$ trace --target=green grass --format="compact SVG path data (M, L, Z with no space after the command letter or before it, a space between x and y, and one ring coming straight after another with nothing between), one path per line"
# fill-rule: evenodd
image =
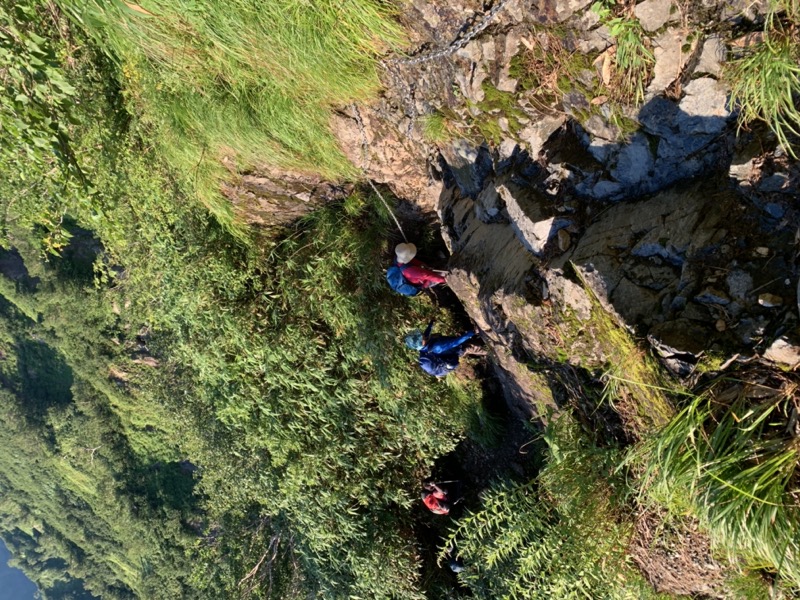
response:
M442 546L440 560L444 560L448 548L455 545L467 568L458 577L476 598L495 599L525 598L529 599L572 598L649 599L659 597L626 559L626 549L633 531L632 522L620 503L626 488L624 477L615 472L619 452L592 446L568 413L549 424L545 437L549 447L547 464L536 480L519 484L509 483L499 484L484 493L480 509L469 513L460 519Z
M231 177L229 170L251 170L266 165L318 174L327 179L356 178L358 174L344 156L330 130L329 121L333 108L373 97L379 87L375 58L403 41L389 5L371 0L316 0L309 2L286 0L265 3L252 0L208 2L144 0L133 10L118 0L103 3L92 0L64 0L58 3L78 26L87 28L96 42L119 66L126 103L148 140L180 176L186 193L199 199L225 225L235 228L236 216L219 191L221 180Z
M640 348L627 330L615 320L611 313L604 309L591 287L581 279L584 288L592 304L592 315L589 325L594 347L600 349L605 360L603 379L605 386L602 399L610 403L626 422L627 429L638 437L647 437L667 423L674 414L671 398L675 395L675 387L667 382L654 358ZM574 331L578 326L574 324L561 329L567 332ZM580 270L573 266L574 271L580 280Z
M715 547L731 557L743 557L751 567L775 571L792 586L800 585L799 537L800 519L795 471L800 453L796 440L786 433L787 410L792 410L795 386L775 384L771 393L758 399L747 398L748 382L719 378L707 392L690 401L658 436L645 442L636 454L644 466L641 482L643 498L654 499L676 513L688 512L696 516L709 534Z
M486 140L494 144L499 144L506 137L512 135L522 127L520 119L524 117L524 113L517 104L517 95L513 93L500 91L487 80L483 82L482 87L484 99L476 105L481 111L480 115L470 117L468 125L478 138L478 141ZM504 132L499 123L499 119L505 117L508 121L508 133Z
M602 0L592 4L592 10L599 14L603 22L607 25L616 45L613 81L610 86L610 91L614 96L623 101L631 102L637 105L643 102L645 89L655 62L653 53L649 46L640 23L632 14L620 14L614 16L613 7L608 0Z
M795 0L771 0L765 26L764 41L747 50L744 56L726 65L725 76L731 84L731 105L738 107L740 128L758 119L766 122L775 133L779 142L793 157L797 153L788 139L789 134L800 135L800 110L797 105L800 92L800 37L797 32L800 25L800 6Z
M537 35L532 38L533 47L524 49L510 61L509 75L519 81L519 86L525 93L525 97L545 112L553 109L560 101L564 94L573 91L580 91L588 94L592 92L577 80L584 69L592 69L592 56L568 49L564 42L570 32L562 27L548 27L537 31Z
M446 115L439 112L435 112L420 118L420 122L425 139L433 143L444 143L452 139L454 135L451 129Z

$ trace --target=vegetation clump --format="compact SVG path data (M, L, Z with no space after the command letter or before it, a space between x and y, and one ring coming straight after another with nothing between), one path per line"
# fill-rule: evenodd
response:
M800 514L797 498L797 466L800 456L792 430L796 421L797 383L787 376L775 377L771 380L753 379L743 372L738 378L718 377L705 392L692 399L658 435L645 442L638 452L643 459L642 493L647 498L656 500L678 514L689 512L698 517L711 536L712 542L731 557L743 557L751 566L776 571L792 588L800 585L797 536Z
M759 119L766 122L776 134L779 143L794 156L795 150L788 136L800 136L800 110L797 105L800 94L800 24L800 4L795 0L769 0L767 13L762 40L743 50L743 55L730 63L726 68L726 76L731 84L731 105L738 108L740 127Z
M614 39L615 45L613 80L614 85L609 88L622 100L638 105L644 101L644 92L655 62L653 53L649 46L639 21L631 14L625 14L615 15L609 2L594 2L592 8L608 26L611 35ZM633 4L626 10L632 11Z
M467 568L458 576L476 598L657 598L637 571L626 562L626 550L632 531L632 523L624 517L623 499L626 488L624 477L615 469L621 457L618 450L597 448L582 432L568 413L551 422L545 434L549 450L547 464L536 479L520 484L502 484L484 493L480 509L462 518L442 547L462 558Z

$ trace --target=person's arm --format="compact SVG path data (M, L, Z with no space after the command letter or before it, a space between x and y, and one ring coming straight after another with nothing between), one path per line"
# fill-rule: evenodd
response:
M435 321L431 320L423 334L423 344L427 344L428 341L432 332L432 329Z

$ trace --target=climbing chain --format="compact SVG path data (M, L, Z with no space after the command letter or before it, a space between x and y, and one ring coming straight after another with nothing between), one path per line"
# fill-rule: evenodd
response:
M372 181L367 172L371 159L365 127L357 105L353 104L352 107L360 132L362 140L362 149L364 165L362 169L370 186L377 195L393 219L405 242L409 242L399 221L387 202Z
M454 41L447 47L431 53L411 58L404 59L400 58L390 59L383 61L383 65L390 65L411 66L445 57L451 55L468 44L473 39L485 30L492 21L510 0L502 0L491 8L475 26L464 35Z
M468 31L445 48L423 55L411 58L398 58L385 60L381 62L385 67L396 66L411 66L445 57L451 55L468 44L472 40L483 32L510 0L501 0L496 4ZM370 186L377 195L393 219L404 240L408 241L399 221L383 196L371 180L367 173L371 159L369 151L369 146L363 121L357 106L353 104L352 109L361 134L363 159L364 165L362 169Z

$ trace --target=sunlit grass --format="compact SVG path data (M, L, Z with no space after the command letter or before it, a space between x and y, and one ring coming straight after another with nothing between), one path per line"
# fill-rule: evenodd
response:
M800 36L797 31L800 24L800 4L794 0L772 0L765 28L763 41L746 51L745 55L731 63L726 70L726 75L731 85L731 105L738 108L740 125L744 126L756 120L765 121L775 133L781 145L795 157L796 153L788 138L789 134L800 135L800 110L797 105L800 92Z
M800 448L794 439L786 433L786 421L796 401L794 385L786 384L759 398L748 397L748 383L720 379L707 392L693 399L659 435L645 443L636 453L644 466L641 482L643 498L654 499L679 514L687 512L695 515L708 532L715 547L734 557L744 557L751 567L776 571L793 585L800 585L800 564L798 560L800 515L795 474Z
M233 227L237 216L219 192L220 181L230 176L230 170L252 169L267 165L319 175L327 179L356 178L357 172L341 151L328 125L333 108L373 97L378 88L377 56L402 43L402 36L390 6L374 0L360 0L299 2L295 0L210 2L143 0L140 5L90 0L63 0L59 4L72 18L91 32L96 42L120 67L122 87L130 109L146 136L181 177L183 188L200 199L223 224Z

